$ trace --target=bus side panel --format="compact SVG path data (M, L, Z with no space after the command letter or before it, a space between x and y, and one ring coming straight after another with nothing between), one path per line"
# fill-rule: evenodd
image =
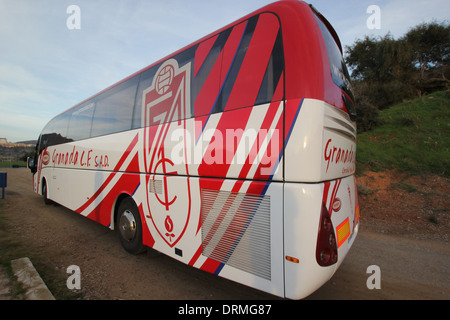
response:
M145 182L155 186L148 195L147 203L143 203L143 211L150 236L146 245L187 264L200 269L261 290L283 296L284 287L282 245L282 183L253 182L249 181L173 176L167 177L151 175L146 175ZM145 196L144 187L134 197ZM169 211L164 206L171 202ZM161 183L153 183L159 179ZM172 206L177 209L172 212Z
M359 206L356 191L356 183L353 176L317 184L300 184L286 183L284 192L285 196L284 202L285 212L284 224L285 244L285 255L299 259L297 263L286 261L285 266L285 290L287 298L296 299L304 298L316 290L331 278L346 256L356 237L358 231L359 215ZM320 222L320 213L324 204L331 217L333 232L335 236L335 245L337 249L337 262L329 266L320 266L317 260L317 247Z
M46 148L40 157L40 166L35 176L35 189L40 195L42 192L42 184L45 178L49 199L107 226L111 224L112 211L118 196L122 193L132 195L140 184L139 174L138 139L139 133L134 131L115 134L111 139L116 143L105 145L101 137L74 143L64 144Z

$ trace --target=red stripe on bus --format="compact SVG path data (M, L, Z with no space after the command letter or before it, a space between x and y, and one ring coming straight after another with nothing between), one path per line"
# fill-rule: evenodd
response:
M195 101L195 115L197 116L210 114L215 104L218 97L225 78L224 71L229 69L234 58L236 52L238 48L244 32L245 31L246 23L242 23L234 27L225 45L215 63L206 81L202 87Z
M194 72L194 76L195 78L197 74L204 62L211 50L214 44L218 37L218 35L215 36L199 44L198 48L197 48L195 53Z
M325 182L324 185L323 199L323 203L326 204L326 203L328 196L330 186L330 182L328 181L329 182Z
M270 105L257 136L257 138L252 147L239 175L239 178L246 179L249 171L250 171L253 162L258 154L261 142L261 141L265 141L268 132L266 131L262 132L261 129L268 130L270 129L270 126L279 108L284 108L281 101L283 97L283 74L282 74L279 81L275 92L272 101L274 101ZM261 178L259 169L257 170L253 178L257 179ZM282 135L282 128L279 134ZM283 119L283 113L280 118ZM279 152L282 150L278 150L278 154ZM278 131L280 129L277 127Z
M284 138L283 137L283 126L284 118L282 114L277 123L274 134L269 141L265 152L261 160L257 171L260 175L259 179L265 178L270 180L281 160L282 155L284 150L283 145ZM272 147L273 143L276 145ZM264 168L264 172L262 171Z
M206 271L210 273L215 273L215 272L219 267L221 264L221 263L212 259L208 258L207 259L200 268L202 270Z
M276 102L271 104L268 109L260 129L259 130L255 141L249 153L245 162L242 166L239 176L240 179L245 179L249 178L260 179L262 175L258 169L253 177L247 177L248 174L252 166L254 161L258 158L258 153L260 152L261 144L266 140L273 120L280 106L280 102ZM267 145L266 154L268 149L269 150ZM260 163L262 162L260 158Z
M329 205L328 210L331 217L333 209L333 204L335 200L341 183L341 179L337 179L335 184L330 200L330 201Z
M245 57L225 108L225 111L246 106L253 106L258 94L276 39L279 29L278 19L272 14L262 14L259 19Z
M234 112L223 112L216 129L217 135L215 134L210 143L206 149L205 155L198 169L198 174L201 176L205 176L226 177L229 168L231 163L230 163L236 153L237 147L241 137L237 137L236 141L225 141L227 129L232 130L245 129L251 114L252 108L244 108ZM222 146L227 147L223 150L219 150L216 148L220 146L222 139ZM220 159L216 157L217 152L221 157Z
M225 81L238 50L248 22L244 22L234 27L228 39L223 51L222 71L221 76L221 88Z
M139 174L133 173L119 173L120 177L118 181L101 201L87 216L89 218L100 223L105 226L111 225L111 214L114 203L119 195L124 193L130 195L135 191L137 187L140 183L140 178ZM135 166L135 164L139 162L137 152L129 166Z
M221 60L222 52L217 59L199 93L198 94L194 103L195 105L195 116L208 115L211 111L217 97L219 93L220 85Z
M202 246L200 246L194 255L189 262L188 265L193 266L200 256L202 252Z
M125 161L128 157L130 153L136 145L138 141L138 135L137 133L135 137L133 140L126 150L117 164L114 169L114 172L111 173L106 180L90 199L83 205L75 211L79 213L83 212L100 194L107 186L111 181L117 173Z

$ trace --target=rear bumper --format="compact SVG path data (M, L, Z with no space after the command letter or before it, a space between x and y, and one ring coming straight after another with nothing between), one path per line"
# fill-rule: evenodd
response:
M359 219L359 208L355 178L351 176L326 182L313 184L287 183L284 189L284 206L285 210L284 223L284 237L285 256L297 258L299 263L295 263L285 260L285 297L292 299L301 299L309 295L328 281L340 266L350 249L358 233ZM317 258L317 248L320 220L320 213L324 204L330 214L337 248L337 262L325 267L319 265Z

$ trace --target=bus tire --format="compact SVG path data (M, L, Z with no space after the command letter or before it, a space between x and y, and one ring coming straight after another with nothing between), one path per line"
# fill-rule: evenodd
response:
M43 180L42 189L42 194L44 198L44 203L47 205L49 205L53 203L48 197L48 193L46 180Z
M139 254L145 251L145 247L142 240L142 225L139 211L133 199L128 197L122 200L120 204L118 209L116 225L118 226L117 231L120 241L124 249L128 252L135 255Z

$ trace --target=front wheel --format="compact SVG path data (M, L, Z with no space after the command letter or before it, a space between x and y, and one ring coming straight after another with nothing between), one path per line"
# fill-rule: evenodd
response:
M47 184L45 180L44 181L42 187L42 194L44 198L44 203L47 205L49 205L53 203L53 201L48 198Z
M118 235L121 243L124 249L128 252L132 254L137 254L141 253L145 251L145 247L142 240L142 225L139 211L134 201L130 198L125 198L121 203L118 210L117 221L118 231Z

